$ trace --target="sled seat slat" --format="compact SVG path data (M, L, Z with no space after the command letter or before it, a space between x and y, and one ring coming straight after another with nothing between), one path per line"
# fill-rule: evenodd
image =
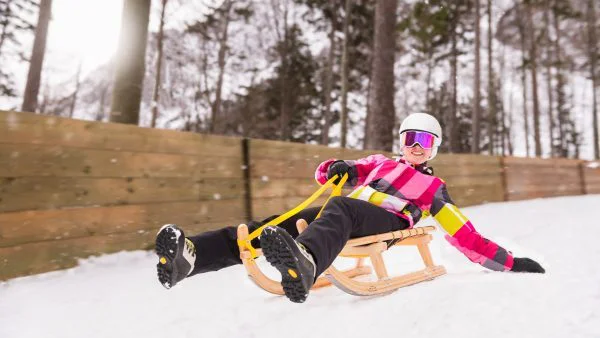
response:
M346 244L339 256L356 259L356 267L341 272L332 265L316 281L312 288L318 288L333 284L342 290L350 294L364 296L387 294L399 288L435 278L446 273L444 266L434 266L428 245L432 238L430 232L437 230L434 226L425 226L351 239ZM382 255L384 251L388 250L388 241L394 241L392 246L416 246L425 265L425 269L395 277L389 277ZM240 246L240 256L249 277L256 285L269 292L280 295L284 294L280 282L271 279L262 273L248 248ZM238 239L245 241L248 237L248 227L242 223L238 228ZM354 277L372 274L374 270L377 280L365 282L354 279ZM296 223L299 233L303 232L308 226L307 222L301 219ZM363 264L365 258L370 258L372 268ZM262 250L256 249L257 256L262 256Z

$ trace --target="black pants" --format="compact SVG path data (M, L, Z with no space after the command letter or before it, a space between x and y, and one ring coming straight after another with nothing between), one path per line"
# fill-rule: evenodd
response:
M320 218L315 220L319 207L305 209L279 225L311 252L317 265L316 277L320 274L329 267L349 239L408 228L408 222L397 216L379 207L364 201L343 197L334 197L327 204ZM196 263L191 275L211 271L215 271L236 264L241 264L237 242L237 227L227 227L219 230L206 232L190 238L196 247ZM309 222L309 227L299 236L296 227L296 221L301 218ZM248 223L250 232L276 217L276 215L259 222L252 222ZM255 247L260 247L259 239L255 239L251 244Z

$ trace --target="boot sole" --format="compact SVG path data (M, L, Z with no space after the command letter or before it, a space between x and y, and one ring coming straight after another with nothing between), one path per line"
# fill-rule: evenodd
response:
M276 228L266 228L263 232L260 238L260 242L263 253L268 262L280 272L282 277L281 284L285 294L292 302L301 303L305 301L308 295L309 291L304 285L299 264L297 259L294 255L292 248L289 246L280 230Z
M159 282L166 288L169 289L176 284L173 277L178 275L177 265L173 263L177 256L178 248L178 240L176 231L169 225L164 225L159 231L156 238L156 253L159 257L159 262L157 265L157 270ZM161 262L164 257L165 261Z

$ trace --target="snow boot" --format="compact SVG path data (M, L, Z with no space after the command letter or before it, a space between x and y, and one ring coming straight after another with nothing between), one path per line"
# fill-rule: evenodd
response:
M156 253L160 259L157 265L157 270L159 282L166 288L169 289L188 276L193 270L196 256L194 244L189 239L185 237L184 232L174 224L166 224L158 231L156 239Z
M276 227L267 227L263 231L260 237L260 244L264 255L268 262L278 270L282 274L282 279L281 283L286 296L293 302L300 303L305 301L312 286L315 280L316 265L312 256L304 246L293 239L284 229Z

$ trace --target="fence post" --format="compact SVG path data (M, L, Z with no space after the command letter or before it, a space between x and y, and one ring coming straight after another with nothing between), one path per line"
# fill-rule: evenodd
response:
M504 201L508 201L508 195L509 197L508 190L507 175L506 171L505 158L504 156L500 156L500 160L501 178L503 193L503 197Z
M587 194L587 189L586 185L585 172L584 164L587 162L583 161L580 161L578 166L579 170L580 179L581 185L581 190L583 195Z
M250 139L248 138L242 138L242 154L243 166L244 194L244 202L246 221L248 222L253 219L252 206L251 178L250 157L250 151L249 147Z

